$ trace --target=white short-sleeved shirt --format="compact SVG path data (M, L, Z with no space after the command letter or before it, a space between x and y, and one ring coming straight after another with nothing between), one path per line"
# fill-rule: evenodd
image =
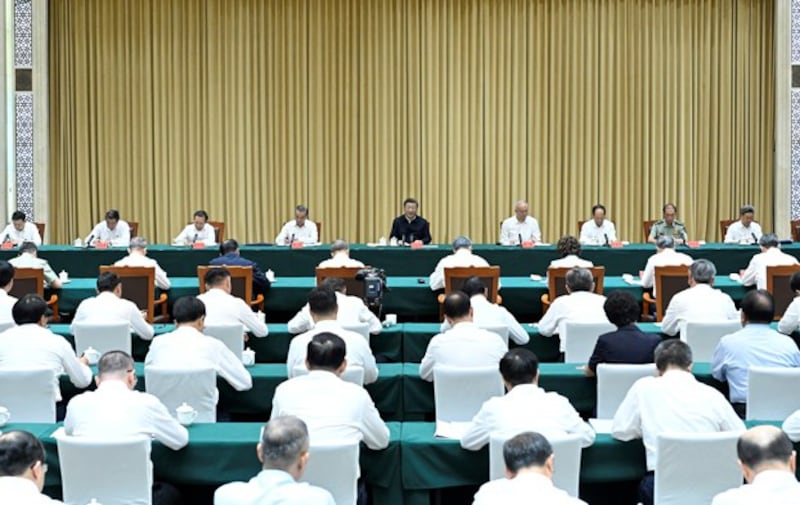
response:
M114 263L115 266L124 267L143 267L154 268L155 272L155 284L159 289L166 290L170 289L171 283L165 271L160 266L157 261L142 254L132 253Z
M5 241L7 237L13 244L20 244L24 242L32 242L38 246L42 244L42 238L39 233L38 228L33 222L25 222L24 226L22 231L17 230L12 223L8 224L0 235L0 241Z
M507 351L507 345L499 335L480 328L473 323L467 321L458 323L449 330L433 337L429 343L419 369L420 376L423 380L432 381L434 367L443 366L469 368L482 367L497 367L500 361Z
M538 324L539 333L543 336L549 337L558 333L561 337L560 342L560 351L565 352L565 339L563 334L566 322L570 321L592 323L609 323L604 310L605 296L587 291L577 291L570 294L560 296L553 300L549 308Z
M125 221L120 219L113 230L109 229L105 220L98 223L86 238L85 242L89 243L91 237L91 244L98 240L109 242L111 246L118 247L128 247L130 243L130 225Z
M738 320L740 316L732 299L725 293L707 284L701 283L675 294L669 303L662 324L661 331L668 335L674 336L684 327L686 322L711 322L731 320Z
M728 227L724 240L725 243L745 243L752 244L757 243L763 234L759 223L752 221L749 227L745 227L740 220L733 223Z
M496 326L506 326L509 330L509 337L517 344L523 345L529 342L530 337L527 331L523 328L512 314L505 307L489 302L485 296L479 294L471 297L471 306L473 310L473 323L479 327ZM445 318L440 327L442 334L452 328L450 324Z
M604 245L608 243L617 241L616 230L614 223L607 219L604 219L602 225L598 227L593 219L586 220L581 227L579 242L583 244L592 245Z
M210 326L241 323L246 329L257 337L264 337L268 335L268 327L259 320L257 316L243 299L234 296L219 288L213 288L196 297L203 302L206 308L205 324Z
M362 323L369 323L369 333L374 334L380 333L382 329L381 323L375 314L370 311L361 298L337 292L336 296L338 308L337 315L337 322L341 325L356 325ZM296 334L308 331L314 328L314 322L310 312L309 304L305 304L301 309L288 323L288 331L292 334Z
M210 223L205 223L202 229L198 230L193 223L189 224L175 237L174 242L179 243L193 243L198 242L207 245L212 245L216 244L216 233L214 228Z
M71 333L74 334L74 323L104 323L124 321L128 322L132 331L145 340L152 340L154 333L154 329L145 319L138 307L129 300L117 297L113 292L107 291L83 300L77 308L71 327Z
M690 266L694 261L692 257L686 254L677 252L674 248L664 248L663 250L649 257L648 259L641 278L643 288L653 288L653 293L657 296L656 290L654 285L655 279L655 268L659 266L679 266L683 265ZM687 271L687 280L688 278L688 269Z
M504 220L501 225L501 230L499 242L503 245L520 245L520 236L523 242L526 241L541 242L541 231L537 220L531 216L527 216L523 222L519 221L515 215Z
M275 244L280 245L287 245L291 239L306 244L315 244L319 242L318 237L318 230L316 225L313 221L306 219L302 227L297 226L296 221L292 220L285 223L280 232L275 239Z
M445 285L445 281L444 272L445 268L462 267L486 267L490 266L488 262L480 256L473 254L471 250L467 248L460 248L450 255L443 257L437 264L429 279L430 288L435 291L440 289L444 289Z
M793 472L786 470L766 470L758 473L750 484L746 484L719 494L714 497L711 505L794 505L800 503L800 486Z
M289 473L279 470L264 470L247 482L234 482L223 485L216 490L214 496L214 505L335 505L334 499L328 491L304 482L297 482Z
M798 260L795 257L782 252L779 247L771 247L764 252L754 255L751 260L741 279L742 285L749 286L756 285L757 289L766 289L767 284L766 275L767 266L789 266L798 264Z
M541 474L524 472L511 479L497 479L483 484L474 497L473 505L527 505L533 503L537 503L551 505L587 505L584 501L570 496L564 491L557 488L553 485L552 480Z
M363 262L350 258L349 255L343 253L339 253L328 259L324 260L318 264L317 268L341 268L345 267L352 268L363 268L366 266Z
M552 260L549 265L549 268L590 268L594 266L592 262L588 260L583 259L576 255L570 254L558 259Z
M18 505L64 505L62 501L54 500L45 495L40 492L35 482L26 478L16 477L4 476L0 478L0 495L3 499L3 503Z

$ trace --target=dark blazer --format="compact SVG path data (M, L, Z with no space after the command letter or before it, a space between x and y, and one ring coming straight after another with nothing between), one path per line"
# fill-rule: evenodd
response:
M652 363L654 359L654 349L662 341L660 335L643 333L634 323L619 328L615 331L600 335L588 364L589 368L596 373L597 365L601 363L638 364Z
M261 294L266 294L270 286L270 283L261 269L255 262L242 257L238 254L234 253L229 253L223 256L220 256L211 260L209 264L216 266L221 266L223 265L252 267L253 273L253 288L254 296Z
M429 228L429 224L425 219L420 216L416 216L414 220L409 223L404 214L394 218L389 238L394 237L403 242L411 242L412 240L420 240L425 244L431 243L431 237Z

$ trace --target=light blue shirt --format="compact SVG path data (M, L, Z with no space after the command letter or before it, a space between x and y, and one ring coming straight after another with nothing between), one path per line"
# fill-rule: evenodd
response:
M217 489L214 495L214 505L335 505L332 495L324 489L304 483L296 482L289 473L279 470L263 470L248 482L235 482L224 485Z
M747 398L749 367L754 366L785 367L800 367L800 352L792 339L773 330L766 324L758 324L748 323L743 329L729 335L722 337L715 350L711 360L712 370L712 375L715 379L729 382L729 398L732 403L745 403Z

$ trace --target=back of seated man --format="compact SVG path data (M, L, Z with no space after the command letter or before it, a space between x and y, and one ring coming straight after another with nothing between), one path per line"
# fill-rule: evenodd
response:
M257 445L257 456L262 466L262 470L248 482L233 482L222 486L214 492L214 505L252 505L258 503L270 503L288 505L335 505L333 498L328 491L304 482L298 482L304 473L309 459L309 434L305 422L294 416L281 416L273 419L263 426L261 438Z
M144 237L138 236L132 238L128 249L129 255L115 262L113 266L124 267L144 267L153 268L155 272L155 284L159 289L166 290L170 289L171 283L165 271L163 270L155 259L147 257L147 241Z
M466 368L491 367L497 367L501 359L507 351L507 345L500 336L495 333L479 328L473 321L473 310L470 303L470 299L464 292L454 291L445 296L444 307L444 312L451 329L432 338L429 343L419 369L420 377L427 381L433 381L433 371L436 366L444 366Z
M265 337L268 333L268 329L265 323L261 322L246 302L242 299L231 295L231 275L229 271L223 268L211 268L206 272L204 280L206 292L197 297L206 306L206 325L215 325L242 324L246 330L252 333L257 337Z
M77 308L71 327L71 333L75 334L75 323L103 323L128 322L132 331L145 340L152 340L154 333L154 329L144 318L142 313L132 301L122 298L122 281L115 272L104 272L99 275L96 285L98 295L83 300Z
M752 257L746 269L742 274L741 281L744 286L749 286L756 285L757 289L767 289L767 281L766 274L768 266L789 266L798 264L797 258L788 254L784 253L780 250L780 242L776 234L770 233L762 236L758 241L761 252Z
M523 432L506 441L503 446L503 456L506 468L506 478L492 481L482 485L474 497L473 505L526 505L534 503L531 498L535 497L535 503L551 505L587 505L584 501L569 496L566 492L555 487L552 480L555 461L552 446L542 434L531 432Z
M349 244L345 241L341 239L336 239L331 245L331 258L324 260L318 264L317 268L340 268L344 267L363 268L366 266L360 261L350 258Z
M320 284L335 291L338 308L337 315L337 322L341 325L358 325L364 323L369 323L369 334L379 334L382 329L381 323L375 314L371 312L362 299L358 297L347 295L346 283L343 278L328 277ZM315 328L308 302L288 323L288 332L294 334L305 332Z
M11 222L0 234L0 241L4 242L8 241L15 245L19 245L24 242L32 242L38 246L42 245L42 238L35 223L27 221L25 213L20 211L15 211L12 215Z
M24 242L20 247L18 256L8 260L15 268L35 268L42 269L44 274L45 288L54 289L62 289L62 284L58 276L50 265L48 261L38 257L38 248L33 242Z
M530 338L527 332L516 319L505 307L492 303L488 299L488 287L480 278L473 276L466 280L459 289L470 298L471 307L473 311L473 322L480 327L499 326L504 326L508 328L510 338L516 343L522 345L527 344ZM440 331L445 332L452 327L446 318L440 326Z
M351 366L361 366L364 370L364 384L374 383L378 377L378 368L374 357L367 341L362 335L342 328L337 319L339 310L337 294L329 287L325 285L312 289L308 296L308 303L310 315L314 325L312 329L293 338L290 344L287 359L287 375L291 378L299 374L298 369L305 365L307 358L307 348L309 343L315 335L325 332L334 334L343 339L347 347L347 363Z
M683 253L676 252L675 247L675 239L670 235L661 235L656 240L657 253L649 257L646 264L641 277L642 286L645 288L653 288L653 295L657 296L655 284L655 268L663 266L679 266L683 265L690 266L694 260L691 256Z
M26 431L8 431L0 435L0 496L2 503L10 505L64 505L61 501L51 499L42 493L47 469L45 451L41 442L32 434Z
M340 379L347 366L345 341L334 333L322 332L313 336L306 346L306 363L309 373L283 382L276 388L272 405L271 419L292 415L299 417L308 425L312 443L363 441L372 450L387 448L390 434L388 428L381 418L371 398L364 388Z
M429 278L430 288L434 291L445 288L445 269L456 267L487 267L491 265L482 257L472 253L472 242L468 237L462 236L458 236L454 241L452 246L453 254L446 256L439 261Z
M251 267L252 271L252 278L253 296L265 295L270 287L270 282L265 275L257 263L241 256L238 242L234 239L227 239L220 246L220 256L210 260L209 264L216 266L236 266Z
M590 268L594 266L591 261L580 258L581 248L580 242L573 236L567 235L560 238L557 244L557 249L561 258L550 261L549 268L573 268L577 267L584 268Z
M8 261L0 260L0 324L7 323L13 323L12 308L18 299L9 294L13 287L14 277L14 267Z
M501 359L499 367L507 392L505 396L491 398L484 403L479 412L475 415L469 428L461 437L461 447L471 450L478 450L488 444L492 434L500 434L509 437L521 432L532 430L548 435L560 435L571 433L580 435L582 447L589 447L595 440L595 433L591 426L582 420L578 413L566 397L554 392L547 392L538 385L539 376L538 359L529 349L517 348L510 351Z

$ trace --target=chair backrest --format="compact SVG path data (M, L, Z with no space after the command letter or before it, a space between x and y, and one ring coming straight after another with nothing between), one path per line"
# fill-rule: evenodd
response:
M46 225L46 223L40 222L34 222L35 227L36 226L41 239L44 244Z
M370 341L369 323L365 322L361 322L356 324L342 324L341 326L343 329L357 333L361 335L366 339L367 343L371 342Z
M714 351L721 337L737 331L741 328L741 322L737 320L730 320L728 321L705 322L697 321L687 321L681 331L681 340L684 340L692 349L693 360L696 362L710 362Z
M732 224L738 220L736 219L724 219L719 221L721 233L721 242L724 241L725 237L727 233L728 227Z
M358 267L349 267L321 268L317 267L315 271L316 277L316 286L321 285L324 280L328 278L339 278L344 280L348 295L355 296L364 299L365 295L365 282L355 279L356 273L362 269Z
M467 368L436 366L433 371L434 393L436 416L436 421L459 422L471 421L486 400L496 396L502 396L504 392L501 376L497 367Z
M790 288L790 278L795 272L800 271L800 265L789 265L787 266L767 266L766 270L767 290L773 295L775 310L774 317L775 321L780 319L792 301L795 295L794 291Z
M236 324L206 325L203 330L203 334L213 337L223 342L228 349L230 349L234 356L241 357L244 350L244 325L237 323Z
M488 299L493 303L498 303L498 297L500 270L500 266L491 266L487 267L452 267L444 269L445 290L445 294L449 293L454 290L459 290L466 280L473 276L479 278L488 288Z
M617 328L609 322L590 323L573 321L567 321L564 327L564 331L559 336L565 349L565 362L570 363L586 363L593 353L598 337L602 334L613 331Z
M364 368L357 365L348 365L344 372L340 377L341 380L361 386L363 386L365 373ZM295 377L308 374L309 371L304 364L298 364L292 370Z
M224 241L225 233L225 223L221 221L213 221L209 220L208 223L214 228L215 234L215 243L220 244Z
M76 352L80 356L87 348L91 347L102 354L109 351L120 350L125 352L131 355L132 343L129 322L125 321L120 322L106 323L88 323L84 322L74 323L72 327L74 335Z
M501 337L506 345L508 345L509 337L509 327L506 325L486 325L482 324L477 326L482 329L494 333Z
M800 219L796 219L798 220L791 220L790 223L790 227L792 234L792 238L794 242L800 242Z
M185 402L197 410L198 414L196 419L197 423L211 423L216 422L216 406L217 398L215 370L210 368L196 369L171 369L148 366L145 370L145 390L160 399L173 417L177 418L176 409Z
M148 437L140 435L115 438L105 438L62 436L57 438L58 455L64 501L65 505L84 505L95 499L104 505L150 505L152 501L152 485L153 481L150 457L151 443Z
M0 370L0 404L10 411L12 422L33 423L54 423L56 419L56 384L53 370L43 368L41 369L8 369Z
M137 221L127 221L128 225L129 225L130 235L131 238L139 236L139 222Z
M656 266L654 270L655 276L654 282L656 295L656 321L662 321L667 308L672 298L675 294L688 288L688 282L689 266L685 265L679 265L677 266Z
M15 267L14 272L14 282L12 288L9 293L9 295L17 298L21 298L28 294L37 294L44 297L44 271L42 268L26 267Z
M252 278L253 274L252 267L248 266L230 266L226 265L214 266L199 265L197 268L197 273L199 285L199 292L203 294L206 290L204 278L208 270L214 268L221 268L227 270L231 275L231 295L242 299L249 304L253 300Z
M300 480L327 490L333 495L334 501L337 505L355 505L357 498L357 481L359 473L359 444L355 442L350 443L323 445L310 445L308 463L304 473Z
M322 243L322 223L321 221L317 221L315 222L318 232L318 240L316 240L320 243Z
M109 265L103 265L99 267L99 273L112 272L116 274L120 277L123 286L122 293L122 298L132 301L141 310L147 310L147 321L152 322L154 317L155 297L155 267L149 267L117 266Z
M580 237L580 234L582 230L582 227L586 221L587 220L578 220L578 225L577 236Z
M649 238L653 226L657 220L644 220L643 222L644 240L646 243Z
M783 420L800 408L800 388L795 387L800 379L800 368L789 368L750 366L748 373L749 377L747 395L746 419L773 420Z
M549 297L550 303L557 297L567 294L566 285L566 274L574 268L568 267L549 267L547 271ZM591 271L594 281L595 287L594 292L598 294L603 294L604 276L605 268L602 266L596 266L587 269Z
M557 435L545 434L553 449L554 458L553 481L554 486L567 492L570 496L577 497L579 490L579 477L582 453L581 438L578 434L563 434ZM490 481L505 477L505 463L503 455L503 445L509 437L499 434L492 434L490 438L489 450L490 470Z
M711 433L662 433L657 436L657 459L655 471L655 505L708 505L716 494L725 490L739 486L742 482L742 474L737 462L736 446L740 433L736 432L715 432Z
M655 375L656 369L655 364L612 364L602 363L597 366L597 419L612 419L631 386L641 378Z

